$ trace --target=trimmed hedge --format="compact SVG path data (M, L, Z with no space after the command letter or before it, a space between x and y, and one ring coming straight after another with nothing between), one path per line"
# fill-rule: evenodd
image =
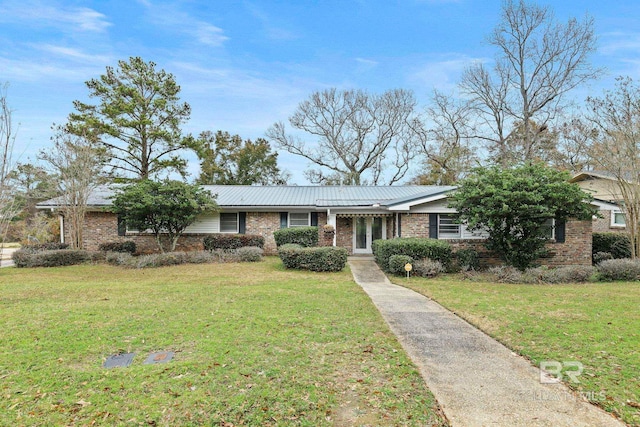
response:
M46 242L48 243L31 244L27 245L23 245L20 250L30 253L35 253L44 251L69 249L69 244L56 242Z
M303 247L314 247L318 245L318 227L314 226L310 226L306 227L298 227L286 228L278 230L273 233L276 244L279 247L288 244L297 244Z
M117 242L108 242L102 243L98 246L98 250L104 252L111 252L128 253L132 254L136 252L137 247L134 241L121 241Z
M333 247L303 247L297 244L287 244L279 247L278 254L285 267L289 269L300 269L321 272L337 272L342 270L346 266L348 252L345 248Z
M389 259L389 273L397 275L406 275L405 265L408 263L412 264L415 261L410 256L406 255L392 255Z
M242 247L255 247L264 248L264 237L259 235L237 234L227 234L221 233L219 234L214 234L207 236L203 239L203 243L205 250L211 251L219 249L227 250L238 249Z
M435 261L439 261L446 269L452 261L452 250L451 245L447 242L435 239L423 238L395 238L387 240L375 240L372 245L374 255L377 263L386 272L390 272L389 260L392 255L405 255L417 260L428 258Z
M599 274L599 278L604 281L614 281L618 280L633 281L640 280L640 260L624 259L613 259L609 260L603 260L596 266Z
M32 252L28 250L19 250L13 253L12 258L16 267L20 268L43 267L56 267L80 264L87 261L91 261L93 258L90 252L83 250L74 250L63 249L59 250L51 250Z
M627 234L606 232L608 233L593 233L592 248L592 257L599 252L610 253L614 259L630 258L631 254L631 245L630 240Z

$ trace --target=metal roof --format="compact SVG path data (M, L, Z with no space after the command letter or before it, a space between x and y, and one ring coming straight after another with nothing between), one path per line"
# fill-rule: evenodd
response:
M413 200L438 194L449 191L456 187L446 186L246 186L224 185L207 185L202 187L208 189L212 194L217 195L216 200L219 206L232 208L251 207L352 207L382 205L386 206L409 200ZM88 205L98 207L111 205L110 199L115 193L116 186L101 186L94 191L88 201ZM55 198L38 204L39 208L59 207L63 201L59 198Z

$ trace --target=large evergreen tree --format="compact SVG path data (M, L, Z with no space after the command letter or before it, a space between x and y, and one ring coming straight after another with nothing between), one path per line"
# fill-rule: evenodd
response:
M156 69L156 63L146 62L138 57L133 57L126 61L119 61L117 68L107 67L106 72L98 78L89 80L86 84L89 90L89 96L98 100L95 105L75 100L74 106L77 111L69 115L68 129L72 134L95 137L108 151L110 168L115 177L133 179L147 179L162 173L176 172L185 175L186 162L180 155L180 150L191 147L192 138L182 136L181 125L189 119L191 109L187 103L181 103L179 97L180 88L172 74Z

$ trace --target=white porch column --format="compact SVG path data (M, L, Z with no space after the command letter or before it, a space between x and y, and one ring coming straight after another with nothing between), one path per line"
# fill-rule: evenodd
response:
M64 232L65 234L64 223L64 217L63 215L59 215L59 219L60 235L60 243L65 243Z
M335 233L334 231L333 241L333 245L335 248L336 244L337 228L337 224L336 215L331 213L331 209L327 209L327 224L331 225L334 227Z

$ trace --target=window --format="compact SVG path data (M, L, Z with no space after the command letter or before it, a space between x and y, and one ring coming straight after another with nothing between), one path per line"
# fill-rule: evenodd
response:
M117 217L117 226L118 236L125 236L127 231L126 223L123 218L119 215Z
M553 219L547 219L544 224L545 238L550 239L554 239L555 237L555 220Z
M622 227L626 226L625 215L623 212L619 211L612 211L611 214L611 226L614 227Z
M441 239L459 239L461 236L461 224L456 223L457 219L456 215L446 215L442 214L439 215L438 230L438 237Z
M238 233L238 213L220 213L220 233Z
M309 226L310 224L310 214L308 213L289 213L289 227L296 227Z

